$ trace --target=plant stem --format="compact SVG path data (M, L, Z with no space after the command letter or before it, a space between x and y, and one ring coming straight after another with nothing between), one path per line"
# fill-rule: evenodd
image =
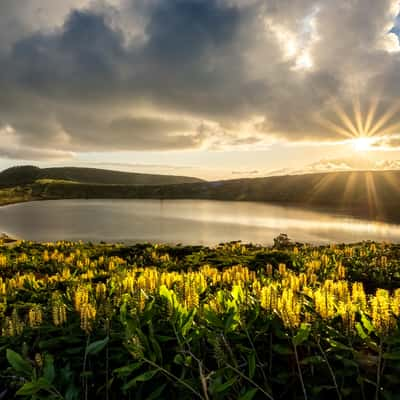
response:
M305 400L307 400L307 395L305 387L302 373L301 369L298 355L297 348L296 344L293 341L293 345L296 363L298 372L299 378L301 385L304 397Z
M342 398L342 394L341 396L340 390L338 386L335 374L327 357L325 352L322 347L319 340L317 340L317 345L326 363L328 369L332 378L338 397L339 400L343 399Z
M255 382L240 371L240 370L229 364L227 364L227 367L231 369L238 374L244 379L250 383L264 394L268 399L273 400L274 400L274 398L260 386Z
M184 386L199 398L203 400L204 400L204 397L191 386L170 372L161 366L157 364L146 358L142 358L142 360L155 368L159 369L160 371L166 375L174 380L175 380Z
M382 354L382 347L383 349L382 337L380 337L379 345L379 349L377 367L376 386L375 400L379 400L379 396L381 380L381 374Z
M261 364L261 362L257 354L257 352L253 342L246 327L244 327L245 332L251 346L255 355L256 359L259 364ZM263 376L265 386L269 386L268 383L268 381L264 371L264 368L261 368L261 372ZM269 390L271 391L270 387Z
M84 357L83 362L83 369L82 373L84 374L83 378L84 390L84 399L87 400L88 398L88 393L87 378L85 372L86 372L87 354L87 349L89 345L90 341L90 335L87 335Z
M109 400L109 345L107 341L106 350L106 400ZM106 320L106 326L107 336L109 339L110 335L110 321L108 317Z

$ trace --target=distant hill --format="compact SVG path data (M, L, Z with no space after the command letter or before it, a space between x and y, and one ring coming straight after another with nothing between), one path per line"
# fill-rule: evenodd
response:
M279 176L260 178L231 180L212 182L203 182L174 185L156 185L138 186L116 185L111 187L104 185L82 185L58 183L40 184L33 185L33 197L46 198L142 198L165 199L203 199L220 200L259 201L285 205L325 208L332 210L349 212L353 215L366 216L379 219L400 221L400 171L362 171L358 172L345 172Z
M383 220L400 222L400 171L378 171L338 172L298 175L275 176L262 178L240 179L210 182L202 181L192 178L122 173L110 171L74 168L39 169L32 167L24 167L24 173L14 174L7 170L0 174L0 181L6 177L9 183L21 186L8 193L3 189L3 199L0 195L0 204L29 200L75 198L98 198L187 199L229 200L242 201L259 201L277 204L324 209L331 211L342 211L346 214ZM167 184L172 180L174 184Z
M159 175L124 172L93 168L68 167L46 168L42 169L34 166L16 166L0 172L0 188L12 187L32 184L36 181L41 180L69 181L77 183L111 185L109 184L126 185L164 185L201 182L201 179L183 176Z

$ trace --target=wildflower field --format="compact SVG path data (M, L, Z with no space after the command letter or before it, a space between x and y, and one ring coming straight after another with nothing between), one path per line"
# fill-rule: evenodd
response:
M235 243L225 244L212 248L141 244L132 246L64 242L46 243L19 242L12 246L0 245L0 399L16 398L47 399L274 399L400 399L400 245L367 243L318 247L288 245L271 248Z

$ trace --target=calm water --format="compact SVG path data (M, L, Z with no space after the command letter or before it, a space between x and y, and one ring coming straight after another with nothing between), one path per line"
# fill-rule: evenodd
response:
M28 240L51 241L62 239L74 240L111 241L135 242L140 241L211 245L234 240L239 240L261 244L271 244L274 237L284 231L294 240L314 243L337 242L353 242L367 239L400 242L400 225L388 224L307 210L269 205L261 203L191 200L59 200L24 203L4 207L0 207L0 231L15 237Z

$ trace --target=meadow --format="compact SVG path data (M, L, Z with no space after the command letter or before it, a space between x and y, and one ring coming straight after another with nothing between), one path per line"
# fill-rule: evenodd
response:
M400 245L368 242L351 245L311 246L291 243L282 235L271 248L237 243L222 244L215 247L138 244L134 246L64 242L50 243L20 242L0 246L0 398L53 399L208 399L398 399L400 380Z

